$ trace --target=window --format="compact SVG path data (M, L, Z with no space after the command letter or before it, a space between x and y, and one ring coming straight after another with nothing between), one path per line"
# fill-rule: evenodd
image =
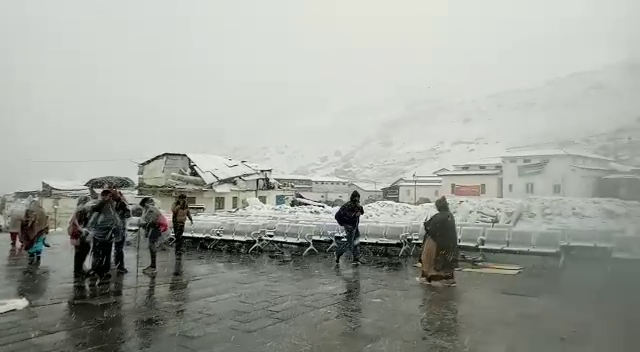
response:
M486 169L486 166L479 166L479 169L484 170Z
M437 190L434 191L434 196L437 197L439 196L439 191Z
M509 162L512 163L517 163L517 159L510 159Z
M508 190L511 194L513 191L513 184L509 184L508 186Z
M187 205L192 205L196 204L196 197L187 197Z
M561 185L559 184L554 184L553 187L553 193L556 194L561 194Z
M232 208L234 209L238 208L238 197L232 197Z
M531 163L531 159L525 159L524 158L523 163Z
M532 183L526 183L526 193L529 194L534 194L534 184Z
M462 170L469 170L470 167L468 166L464 166L463 165Z
M267 197L265 196L259 196L258 198L261 203L266 204L267 200Z
M502 165L499 165L495 166L495 169L498 170L502 170Z
M486 194L486 185L484 184L479 185L481 186L481 191L480 193L482 194Z
M452 195L455 194L455 183L452 183L451 186L451 193Z
M215 197L214 209L217 210L224 210L225 208L225 197Z
M409 196L411 195L411 190L409 189L406 190L406 195Z

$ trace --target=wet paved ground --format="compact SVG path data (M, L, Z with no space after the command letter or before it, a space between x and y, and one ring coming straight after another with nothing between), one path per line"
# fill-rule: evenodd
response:
M413 260L385 259L356 269L344 263L341 270L335 271L330 257L320 256L283 260L262 256L248 256L191 250L182 257L182 275L173 275L175 258L170 252L161 252L157 278L130 273L103 289L74 290L71 278L72 250L63 234L50 236L53 247L44 254L42 266L37 274L25 274L26 258L9 254L8 235L0 240L0 253L6 257L0 265L0 299L26 296L32 305L27 309L0 315L0 351L393 351L637 351L640 316L640 268L637 264L569 260L564 270L553 268L553 261L505 257L500 261L521 262L529 267L524 273L514 276L459 273L457 288L422 286L415 281L417 269L411 267ZM135 271L135 250L130 248L126 252L129 268ZM148 258L143 250L141 268Z

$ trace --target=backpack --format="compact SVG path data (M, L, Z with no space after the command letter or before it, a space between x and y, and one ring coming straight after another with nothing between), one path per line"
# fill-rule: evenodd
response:
M157 223L159 230L160 228L161 233L164 233L168 231L169 229L169 225L168 221L164 215L160 214L158 216Z

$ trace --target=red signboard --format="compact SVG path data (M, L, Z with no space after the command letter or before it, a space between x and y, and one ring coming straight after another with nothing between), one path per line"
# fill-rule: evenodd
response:
M479 185L456 185L454 191L454 195L459 196L480 196L481 194L481 186Z

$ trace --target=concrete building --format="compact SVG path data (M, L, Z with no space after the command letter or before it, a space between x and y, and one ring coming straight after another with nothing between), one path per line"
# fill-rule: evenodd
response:
M442 183L440 191L442 195L468 196L492 198L499 198L503 197L502 166L502 158L487 158L480 160L454 165L452 170L444 169L439 170L435 173L442 178Z
M351 182L349 185L349 196L354 191L358 191L361 197L361 201L370 200L383 200L383 194L382 187L379 183L365 182Z
M203 208L208 212L231 210L242 207L243 201L248 198L256 197L266 204L276 205L276 196L281 193L271 181L271 169L220 156L203 154L163 153L140 164L138 173L139 179L138 192L139 196L152 196L160 201L162 210L169 211L172 203L179 194L187 194L187 202L191 205Z
M282 189L288 189L301 191L308 192L312 191L312 184L313 184L311 176L294 175L280 174L273 174L272 177L279 185L278 186Z
M551 150L542 150L511 152L503 157L503 174L504 196L511 198L521 198L531 196L593 197L597 196L597 183L604 177L618 170L625 169L625 166L614 163L612 159L597 155L584 152L553 149Z
M391 185L382 189L383 193L383 199L386 200L414 204L427 201L428 200L432 202L442 194L440 192L442 180L441 176L433 175L419 176L414 176L401 178L392 183Z

